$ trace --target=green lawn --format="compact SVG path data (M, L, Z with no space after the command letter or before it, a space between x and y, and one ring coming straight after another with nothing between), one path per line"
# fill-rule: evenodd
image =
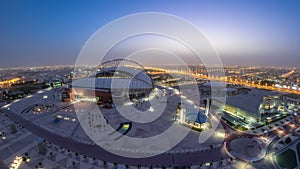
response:
M297 147L298 161L299 165L300 163L300 142L298 142L296 147Z
M290 149L287 150L280 154L276 156L276 160L279 166L283 169L295 169L293 168L297 167L297 162L296 155L294 151Z

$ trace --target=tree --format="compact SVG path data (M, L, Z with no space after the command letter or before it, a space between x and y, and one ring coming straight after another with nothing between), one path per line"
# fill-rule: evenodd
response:
M42 143L38 143L37 145L39 153L43 155L45 155L47 152L47 150L44 144Z
M14 124L11 124L10 126L10 130L11 134L15 134L17 131L17 130Z
M43 166L41 162L39 162L38 165L41 169Z

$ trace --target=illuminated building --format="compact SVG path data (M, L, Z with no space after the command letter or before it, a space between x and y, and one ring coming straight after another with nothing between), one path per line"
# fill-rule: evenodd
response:
M151 78L147 73L143 66L133 61L121 59L109 61L100 65L95 77L90 77L78 79L73 81L72 86L72 92L75 100L78 99L84 99L93 100L97 101L101 103L106 103L123 104L126 99L131 99L140 97L144 97L150 93L154 87L153 82Z

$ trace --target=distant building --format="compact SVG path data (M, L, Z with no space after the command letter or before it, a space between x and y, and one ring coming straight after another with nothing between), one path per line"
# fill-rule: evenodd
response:
M291 102L295 104L300 104L300 96L296 94L284 94L286 95L283 95L280 97L284 100Z
M65 88L61 90L61 100L64 102L70 102L74 100L74 98L71 88Z
M56 88L57 86L57 88L62 86L63 84L62 80L58 79L54 79L56 80L52 80L49 82L50 86Z

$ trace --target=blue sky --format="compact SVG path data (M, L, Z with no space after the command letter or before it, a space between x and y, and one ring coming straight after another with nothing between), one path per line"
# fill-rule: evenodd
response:
M59 0L0 0L0 54L1 58L0 67L34 66L41 65L74 64L82 46L89 37L96 31L104 25L122 16L139 12L164 12L179 16L191 22L199 28L215 46L224 64L257 65L298 66L300 62L300 48L298 47L300 43L300 1L267 1L263 0L251 1L145 1L81 1L71 0L67 1Z

